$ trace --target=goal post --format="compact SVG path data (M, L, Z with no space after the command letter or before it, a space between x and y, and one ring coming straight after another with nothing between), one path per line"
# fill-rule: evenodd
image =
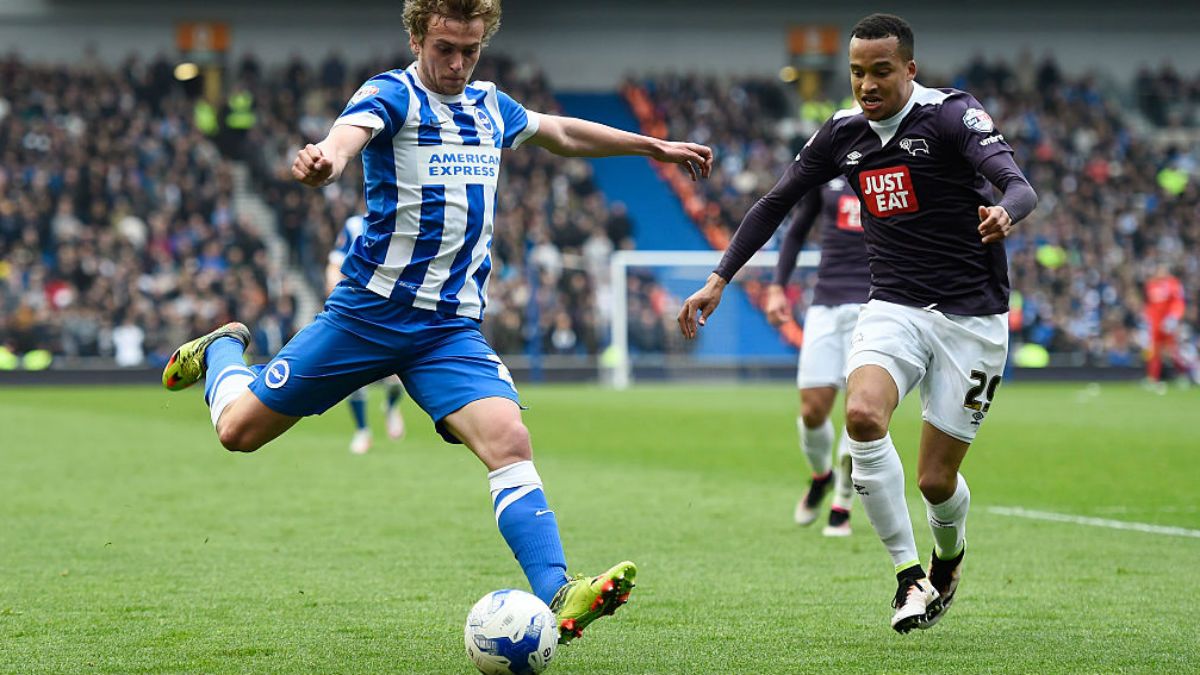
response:
M759 252L751 258L727 288L717 317L703 329L695 344L685 345L693 351L672 354L669 348L660 354L639 352L638 345L631 344L631 305L644 300L630 298L630 285L644 291L644 283L630 284L631 272L638 270L656 288L647 295L671 298L671 308L659 308L673 320L684 298L702 286L709 273L717 266L723 254L718 251L667 251L636 250L615 252L610 258L609 301L611 341L601 362L602 380L616 389L626 389L632 383L636 358L659 364L689 364L682 367L708 368L733 367L740 363L779 363L794 357L794 346L790 346L779 331L766 325L765 318L747 296L747 288L754 289L770 281L779 257L776 251ZM814 271L820 259L820 251L802 251L797 260L797 270ZM668 342L679 345L673 337Z

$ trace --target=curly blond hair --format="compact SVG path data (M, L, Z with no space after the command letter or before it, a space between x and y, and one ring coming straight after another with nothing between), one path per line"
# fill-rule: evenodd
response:
M486 45L499 28L501 15L501 0L404 0L403 19L406 30L417 43L423 43L431 19L436 15L464 22L482 19L486 25L482 42Z

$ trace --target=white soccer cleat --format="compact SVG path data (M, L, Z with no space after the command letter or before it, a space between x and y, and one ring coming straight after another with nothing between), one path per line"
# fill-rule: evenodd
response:
M919 627L921 623L925 621L928 613L941 611L941 600L937 591L930 582L928 578L924 577L916 580L909 578L900 581L897 592L892 604L897 610L892 619L891 624L894 630L903 634Z
M404 438L406 430L404 420L400 411L399 406L387 410L387 433L392 440L400 440Z
M369 429L362 429L355 432L350 445L350 451L354 454L362 455L368 452L372 445L372 438Z

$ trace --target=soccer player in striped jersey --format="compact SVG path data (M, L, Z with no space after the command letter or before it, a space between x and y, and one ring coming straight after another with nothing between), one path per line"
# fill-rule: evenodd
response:
M365 233L355 241L340 270L346 277L331 294L322 313L257 374L242 363L249 332L236 322L179 347L163 372L167 389L181 389L206 376L206 399L220 442L231 451L252 452L283 433L305 415L319 414L360 387L390 373L399 373L409 395L432 419L445 441L466 444L487 467L495 521L537 596L547 602L558 618L561 642L570 641L594 620L625 603L635 582L636 566L627 560L594 577L568 578L556 519L546 500L510 373L480 333L491 261L490 249L502 150L529 143L563 156L639 155L686 166L694 179L709 176L712 151L703 145L659 140L586 121L529 111L489 82L471 81L471 72L500 21L500 0L405 0L403 15L415 61L408 69L385 72L369 80L355 93L324 141L299 150L291 169L295 179L316 188L337 180L348 162L362 154L367 209ZM617 510L596 518L597 536L609 537L625 515Z
M329 254L325 273L326 293L330 295L343 278L340 268L354 241L360 237L364 228L364 216L355 215L346 219L332 249ZM350 444L350 451L355 454L366 454L374 443L367 421L368 385L355 391L346 400L351 409L356 429ZM386 400L385 411L388 436L393 440L401 440L405 434L404 420L400 410L400 404L403 394L403 386L398 376L394 373L387 376L382 380L386 388Z

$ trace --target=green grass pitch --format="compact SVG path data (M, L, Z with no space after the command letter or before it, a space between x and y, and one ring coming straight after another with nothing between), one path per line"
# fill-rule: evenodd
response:
M1184 673L1200 671L1200 538L1007 517L990 509L1011 507L1200 530L1200 391L1173 391L1162 397L1131 386L1005 385L963 469L974 493L965 573L957 605L935 629L900 637L887 627L894 584L887 555L857 507L849 540L829 540L790 521L806 476L795 436L795 392L787 386L644 386L622 394L589 387L523 387L537 463L558 516L572 571L595 572L627 557L641 566L633 602L559 652L549 673ZM350 417L342 406L302 424L255 455L226 454L216 442L199 390L173 395L150 387L98 389L0 389L0 673L472 673L462 645L462 623L472 602L489 590L526 584L493 524L483 467L465 450L437 440L427 419L406 400L410 437L396 446L383 438L378 388L370 400L377 445L367 457L349 455ZM893 434L903 453L919 547L925 556L932 544L913 478L920 406L910 399L898 413Z

